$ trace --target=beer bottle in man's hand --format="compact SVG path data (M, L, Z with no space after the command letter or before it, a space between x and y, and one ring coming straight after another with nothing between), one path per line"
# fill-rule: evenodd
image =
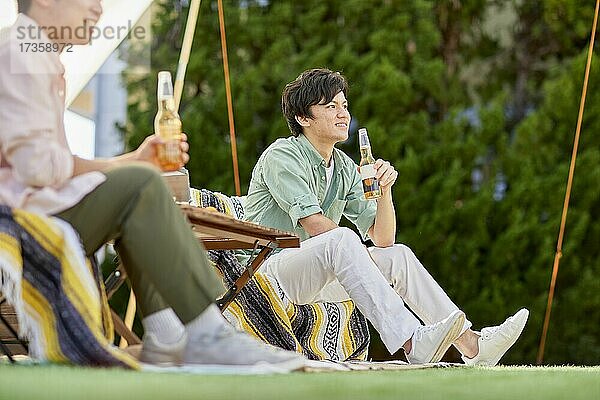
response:
M376 172L375 167L374 169L375 160L372 156L370 142L368 137L367 128L361 128L358 130L359 138L359 142L361 157L359 169L362 180L364 193L367 200L377 199L382 195L378 180L375 178Z
M180 118L175 109L172 80L170 72L166 71L161 71L158 75L158 86L157 90L158 100L158 111L154 121L155 129L155 133L163 139L164 143L157 147L157 156L162 169L165 171L172 171L176 170L182 166L182 157L180 145L182 130L182 124Z

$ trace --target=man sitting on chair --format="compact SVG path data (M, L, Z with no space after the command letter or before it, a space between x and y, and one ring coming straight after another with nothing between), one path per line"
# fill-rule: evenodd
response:
M146 332L141 360L152 363L173 363L239 365L271 364L290 370L302 366L305 360L297 354L273 348L234 330L224 319L214 301L224 291L221 282L173 200L159 173L155 147L162 141L154 135L147 138L136 151L114 158L101 160L86 160L72 155L67 144L63 125L65 102L64 68L52 44L88 44L90 30L102 15L101 0L17 0L20 13L14 26L0 35L0 182L0 204L57 217L69 223L79 234L86 254L90 256L107 241L113 240L138 299ZM29 52L14 43L25 31L27 37L22 40L34 44L27 47L46 50ZM183 165L189 160L185 138L181 145Z
M384 195L376 201L369 201L364 198L361 177L353 160L335 147L336 143L346 141L351 118L346 98L347 82L341 74L325 69L307 70L285 87L282 97L282 110L293 136L277 140L263 152L253 171L245 207L246 219L263 225L297 233L303 240L299 249L284 249L266 261L260 272L276 279L291 301L300 304L351 299L379 333L391 354L403 347L410 363L438 362L452 343L462 352L464 363L471 365L495 365L520 335L528 317L528 310L522 309L499 326L485 328L479 333L470 329L471 324L406 245L395 244L396 220L391 188L399 175L393 166L381 159L375 163L376 175ZM343 214L356 226L363 238L371 238L376 247L365 248L359 236L349 229L337 226ZM429 325L423 325L405 306L405 302L422 321Z

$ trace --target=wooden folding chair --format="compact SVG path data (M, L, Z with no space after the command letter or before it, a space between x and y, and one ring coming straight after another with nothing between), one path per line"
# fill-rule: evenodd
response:
M142 343L141 339L135 334L132 330L136 309L135 297L132 290L130 291L129 300L124 320L111 308L111 312L114 328L121 338L120 340L119 347L123 348L129 345L137 345ZM106 278L105 285L107 297L109 300L125 281L127 275L121 264Z
M28 354L29 351L27 342L20 339L17 332L18 327L15 310L7 302L5 297L0 292L0 349L11 363L15 363L14 356Z

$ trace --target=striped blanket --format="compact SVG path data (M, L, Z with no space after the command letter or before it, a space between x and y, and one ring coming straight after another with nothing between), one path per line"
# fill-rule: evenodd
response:
M30 355L37 360L91 366L118 366L128 368L139 368L136 361L112 345L113 330L108 307L101 280L84 256L78 236L68 224L58 219L45 217L0 205L0 290L15 309L19 324L20 337L29 340Z
M348 360L366 360L370 338L366 319L355 307L352 301L336 303L317 303L297 306L287 299L276 280L261 274L260 271L248 282L236 299L225 311L225 315L231 323L270 344L302 353L310 359L339 361ZM192 204L204 207L213 207L237 218L243 218L243 207L240 199L204 190L191 189ZM208 251L209 258L215 263L228 288L240 276L244 269L233 251Z

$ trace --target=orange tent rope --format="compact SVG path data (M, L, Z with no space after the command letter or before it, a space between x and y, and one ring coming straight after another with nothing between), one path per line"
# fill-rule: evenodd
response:
M537 364L542 365L548 329L556 281L558 273L559 265L562 254L562 246L567 215L573 179L578 148L584 109L587 92L588 82L596 31L600 0L596 2L593 24L585 72L581 99L571 160L562 214L561 222L557 244L557 250L555 255L552 276L549 291L548 300L540 343L537 358Z
M237 196L241 196L241 191L238 165L237 148L234 121L229 72L225 27L222 0L218 0L218 10L220 30L222 52L225 81L227 102L230 134L231 148L233 161L234 177L235 188Z

